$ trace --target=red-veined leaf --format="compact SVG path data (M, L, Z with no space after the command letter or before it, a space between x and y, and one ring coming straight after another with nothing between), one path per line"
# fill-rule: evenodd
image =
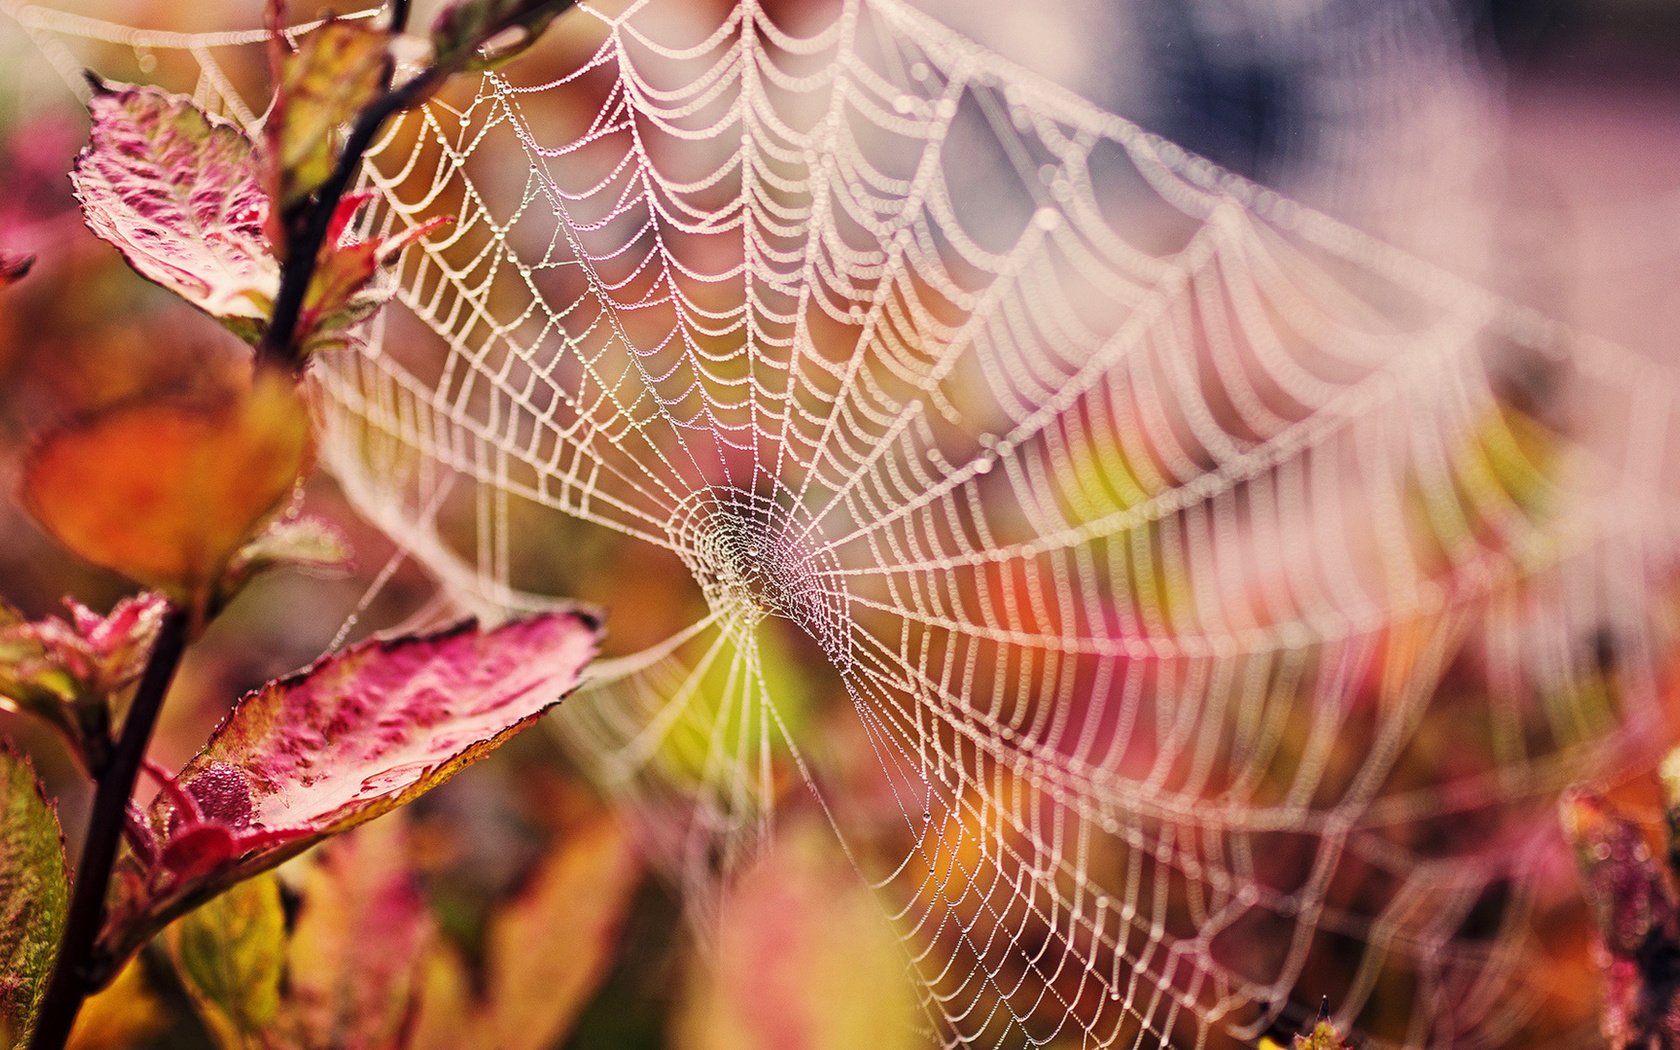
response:
M160 923L233 882L275 865L317 841L398 807L446 780L532 722L575 686L598 644L598 625L584 614L561 611L484 630L470 621L435 634L364 642L244 697L178 778L179 788L153 805L152 824L163 838L155 867L121 879L127 896L114 911L106 932L107 946L117 956L127 955Z
M252 143L237 126L199 110L189 98L150 87L101 84L91 101L92 123L90 143L77 158L72 177L88 225L97 235L117 247L135 270L252 339L266 319L279 283L279 265L271 256L264 231L269 202L260 182Z

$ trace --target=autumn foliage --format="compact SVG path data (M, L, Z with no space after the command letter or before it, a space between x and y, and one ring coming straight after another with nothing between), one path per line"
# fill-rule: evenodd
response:
M37 434L22 464L21 503L69 551L146 589L102 616L68 599L69 617L34 620L0 607L0 704L53 726L95 786L79 868L69 872L56 817L27 760L10 748L0 753L0 907L9 920L0 931L0 1039L40 1047L63 1047L88 995L123 975L128 961L172 921L167 948L213 1035L229 1045L302 1046L389 1045L410 1028L424 908L394 838L324 852L305 881L302 920L286 923L270 869L316 844L414 799L526 727L576 685L598 642L594 618L563 611L491 628L467 621L441 631L359 643L247 695L182 771L167 772L147 757L149 739L183 653L254 578L277 568L332 574L350 561L349 541L331 524L284 509L314 463L309 409L298 379L311 354L348 341L390 294L378 281L382 265L435 223L372 240L352 233L363 198L344 192L360 156L346 125L373 129L469 62L484 39L531 18L529 10L479 12L469 39L448 19L439 30L438 62L395 88L389 44L402 25L331 21L294 47L280 31L277 7L270 53L275 92L260 142L186 98L148 87L94 82L91 138L72 175L88 228L118 249L134 271L208 314L250 345L244 370L208 369L194 388L150 391L52 425ZM0 283L23 278L29 259L0 255ZM307 962L277 985L292 952ZM157 792L148 806L136 790L143 776ZM361 921L371 941L350 937ZM345 994L366 1008L344 1010Z

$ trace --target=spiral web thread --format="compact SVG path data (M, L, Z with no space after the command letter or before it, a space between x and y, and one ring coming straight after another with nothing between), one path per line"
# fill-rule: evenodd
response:
M382 201L368 221L387 230L448 212L458 221L404 256L390 313L360 351L323 359L315 369L330 462L358 502L471 602L502 610L540 605L516 569L537 509L603 528L692 573L706 611L662 645L608 663L558 722L579 760L639 803L677 868L702 887L763 842L778 807L816 797L899 928L933 1034L949 1046L1223 1044L1299 1027L1324 997L1378 1045L1495 1045L1546 1005L1535 975L1537 880L1556 860L1551 800L1566 782L1618 776L1670 738L1660 705L1669 638L1674 386L1667 372L1497 299L1209 165L981 50L893 0L849 0L814 12L745 1L708 15L680 3L581 8L563 25L570 73L526 83L518 66L486 76L470 100L409 115L381 143L365 177ZM252 123L222 64L251 34L170 38L27 8L13 12L49 54L89 39L191 55L200 101ZM768 642L815 651L808 690L840 695L877 771L845 771L792 711ZM474 510L463 555L440 512L463 497Z

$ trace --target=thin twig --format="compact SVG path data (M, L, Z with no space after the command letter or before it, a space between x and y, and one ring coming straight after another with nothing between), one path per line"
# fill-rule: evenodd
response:
M164 618L110 760L97 780L92 810L76 872L77 876L58 954L29 1046L31 1050L62 1050L84 1000L105 976L90 972L94 947L104 920L106 898L118 848L128 816L128 806L158 714L187 643L189 611L172 607Z

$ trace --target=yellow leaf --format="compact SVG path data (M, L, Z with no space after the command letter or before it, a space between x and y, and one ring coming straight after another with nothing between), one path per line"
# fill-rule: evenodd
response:
M689 985L679 1010L674 1045L679 1050L781 1050L795 1046L811 1050L914 1050L928 1045L917 1030L919 1015L906 957L885 913L821 827L805 824L786 831L774 851L741 877L724 902L713 961Z
M112 984L87 1001L78 1017L68 1045L69 1050L127 1050L147 1043L168 1026L169 1019L162 1005L145 980L139 962L132 962L121 970Z
M405 1050L455 1050L468 1046L478 1033L479 1016L472 996L470 975L458 951L440 939L435 940L420 962L420 984L419 1003Z

